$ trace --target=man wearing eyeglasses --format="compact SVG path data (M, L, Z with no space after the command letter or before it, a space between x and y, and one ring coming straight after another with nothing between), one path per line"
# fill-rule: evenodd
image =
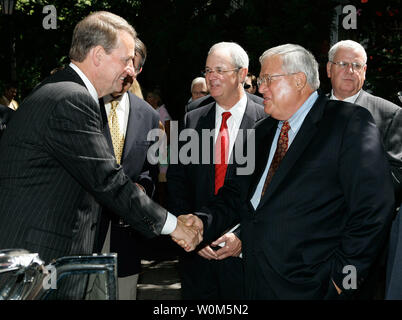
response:
M327 74L331 81L332 86L331 99L337 100L341 100L357 104L367 109L371 113L380 132L384 148L391 167L396 203L396 207L399 207L402 197L402 109L391 102L371 94L362 89L364 84L367 67L367 55L364 48L357 42L350 40L345 40L339 42L332 46L328 54ZM383 254L378 259L371 272L370 278L366 283L365 287L360 294L362 299L380 298L384 297L383 286L382 284L385 280L385 275L384 256L388 250L384 247Z
M257 80L256 76L251 73L248 73L244 86L245 90L249 93L251 94L255 94L257 90Z
M328 54L327 74L331 81L332 86L331 99L344 101L358 104L370 111L381 134L384 147L387 153L387 157L390 162L392 173L397 206L401 204L402 196L402 110L398 105L391 102L371 94L362 89L364 84L367 67L367 55L364 48L357 42L350 40L344 40L333 45Z
M237 222L241 223L242 251L245 269L247 299L327 299L350 298L361 288L374 261L386 240L388 228L392 219L394 207L394 198L391 175L381 143L379 132L370 113L364 108L347 102L330 100L318 91L320 85L318 64L311 53L299 45L287 44L266 50L260 58L261 70L258 80L259 92L263 95L265 112L271 116L255 124L256 163L254 173L249 176L238 176L226 181L215 200L196 213L202 220L204 227L204 240L207 242L229 226Z
M230 42L221 42L212 46L208 54L205 67L205 75L207 86L213 101L186 114L185 119L185 128L191 128L196 130L200 139L200 160L203 156L203 146L208 145L210 153L209 163L191 164L170 165L167 173L168 187L168 207L171 212L177 214L197 211L212 200L225 181L236 174L236 170L235 141L242 138L245 140L246 129L250 129L257 121L265 116L262 106L254 102L245 91L243 86L248 70L249 61L247 53L238 44ZM180 271L182 283L182 299L244 299L243 263L239 256L241 252L241 242L239 238L239 228L237 230L211 240L202 247L198 248L198 252L186 255L180 259ZM203 140L203 129L215 130L213 144L209 138ZM229 158L234 159L228 165ZM215 159L213 156L215 150Z

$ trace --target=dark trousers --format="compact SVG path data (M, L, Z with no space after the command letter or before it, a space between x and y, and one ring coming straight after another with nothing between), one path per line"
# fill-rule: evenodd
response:
M195 253L189 253L179 258L179 270L181 278L182 294L182 299L187 300L218 300L222 299L229 300L241 300L245 298L244 293L244 269L243 262L241 258L230 257L223 260L207 260Z

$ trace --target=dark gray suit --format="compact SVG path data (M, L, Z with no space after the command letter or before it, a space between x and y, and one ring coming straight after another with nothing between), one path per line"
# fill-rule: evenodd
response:
M0 105L0 139L2 135L7 126L7 124L11 118L14 113L14 110L6 106L2 105Z
M147 160L147 152L152 142L147 140L147 135L150 130L159 128L159 114L145 101L128 91L129 107L130 108L121 163L125 173L134 182L136 182L143 186L148 196L151 198L154 192L158 169L156 165L151 165ZM112 223L111 228L110 251L118 253L118 277L124 277L139 273L141 267L139 241L139 236L132 228L123 226L119 224L119 217L110 210L104 207L101 219L101 228L96 250L100 252L107 232L107 228L110 220ZM113 146L107 121L105 124L104 132L113 153ZM102 102L101 107L102 114L106 117L106 113Z
M382 145L380 135L369 112L356 105L339 101L332 101L321 95L310 110L256 209L250 203L265 167L279 122L272 118L263 119L255 125L256 155L256 169L251 176L238 176L226 181L214 201L200 211L207 213L204 223L204 241L212 240L229 226L241 221L241 239L246 281L247 299L335 299L339 297L332 283L332 278L341 289L345 276L343 267L351 265L357 269L356 280L358 290L363 286L370 268L386 240L394 209L394 197L391 175ZM342 297L351 296L356 290L343 290Z
M397 204L400 204L402 199L402 108L391 102L376 96L370 94L363 90L362 89L355 103L369 110L373 117L381 135L385 150L387 153L387 157L390 163L394 186Z
M242 299L244 295L244 285L243 264L241 259L236 257L229 257L220 261L209 261L195 253L188 253L180 259L180 268L182 284L182 295L184 299ZM170 165L167 173L168 199L168 207L171 212L177 215L190 212L195 212L214 199L215 183L215 170L213 158L213 150L214 144L210 142L210 158L208 164ZM203 129L215 129L216 102L205 105L186 114L186 128L195 129L201 138ZM247 106L240 125L240 130L237 139L243 134L242 142L246 140L246 129L252 128L257 121L266 116L263 107L251 100L247 94ZM228 165L226 178L236 175L237 162L235 156L235 149L232 154L233 163ZM202 145L208 142L200 139L200 146L199 155L203 152ZM240 230L236 230L238 238Z
M93 252L94 238L101 206L110 208L138 231L149 237L159 235L166 219L166 210L154 203L130 181L116 161L103 133L103 120L98 103L93 98L78 75L70 66L43 81L27 98L15 113L0 142L0 201L1 205L0 224L0 248L23 248L37 253L47 262L54 258L69 255L91 254Z

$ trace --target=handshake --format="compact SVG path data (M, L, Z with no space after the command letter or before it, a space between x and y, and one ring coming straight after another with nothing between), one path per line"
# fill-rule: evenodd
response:
M200 218L196 216L191 214L182 215L177 218L177 225L175 230L170 234L173 240L185 250L185 251L189 252L195 249L199 243L203 240L203 223Z

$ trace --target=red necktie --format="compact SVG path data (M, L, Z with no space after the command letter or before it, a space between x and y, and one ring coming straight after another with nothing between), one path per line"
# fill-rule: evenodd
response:
M229 148L229 133L227 125L227 119L231 116L231 112L223 112L222 115L222 121L217 140L215 146L215 194L217 194L218 190L223 186L225 178L227 168Z
M288 131L290 130L290 126L288 122L289 121L284 121L282 126L278 140L277 147L267 175L266 178L261 195L261 199L262 198L268 186L271 181L273 176L278 168L287 151L288 147Z

